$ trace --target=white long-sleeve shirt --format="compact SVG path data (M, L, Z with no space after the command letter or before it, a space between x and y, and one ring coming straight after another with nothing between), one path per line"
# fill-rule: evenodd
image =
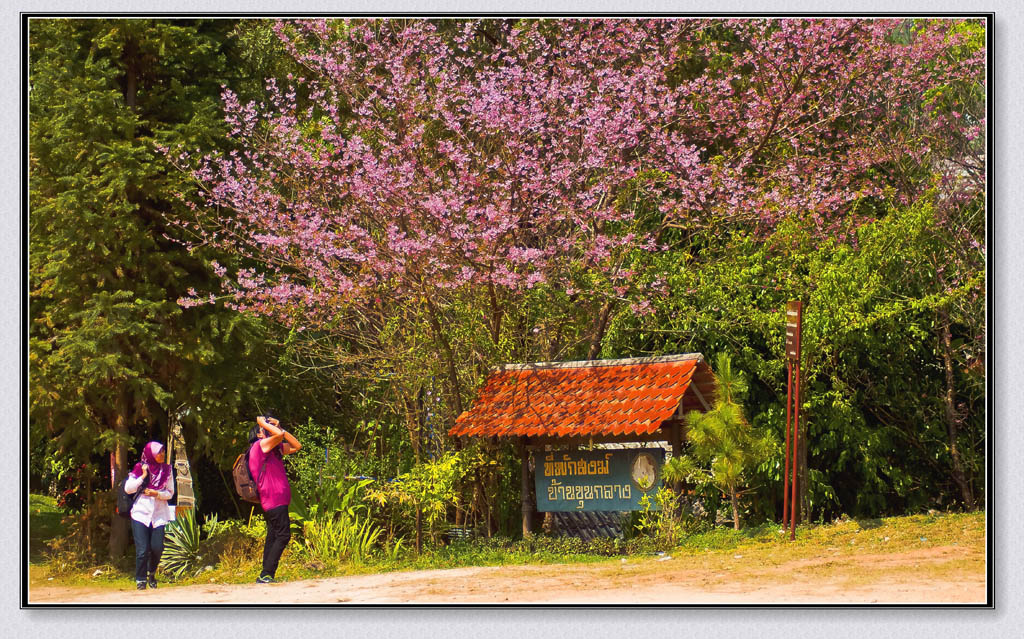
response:
M134 504L131 511L131 518L147 526L157 527L166 525L170 518L170 512L167 502L174 494L174 482L172 476L157 496L139 495ZM125 493L132 494L138 491L143 481L143 477L135 477L129 473L125 486Z

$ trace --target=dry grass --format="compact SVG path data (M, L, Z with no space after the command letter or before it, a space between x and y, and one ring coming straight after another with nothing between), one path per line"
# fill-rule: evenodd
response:
M411 565L313 565L307 560L286 550L278 576L288 582L361 574L401 582L423 579L426 597L448 594L468 600L491 593L500 601L532 594L585 591L589 588L616 589L623 593L661 590L666 584L677 589L731 593L763 592L770 587L791 588L813 593L824 586L855 591L883 587L902 590L904 585L929 597L938 584L985 584L985 513L924 515L861 521L846 519L825 525L800 527L795 542L776 525L738 531L721 529L685 538L679 546L668 553L670 560L650 555L635 555L578 563L572 557L504 563L501 567L479 569L466 566L444 576L418 571ZM197 577L180 581L178 585L247 584L258 573L262 541L231 533L203 550L215 567ZM31 588L94 586L114 590L130 584L130 576L105 575L94 579L89 573L52 579L45 566L31 566ZM448 575L472 571L473 577L467 584ZM532 583L528 593L523 591L522 583Z

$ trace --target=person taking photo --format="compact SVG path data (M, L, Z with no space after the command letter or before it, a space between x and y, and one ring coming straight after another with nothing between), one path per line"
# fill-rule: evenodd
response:
M283 462L283 455L289 455L301 449L301 444L293 435L282 428L278 420L270 416L260 416L256 418L257 424L250 432L249 470L256 483L261 505L264 512L267 530L264 547L262 569L257 583L273 583L280 558L290 538L290 526L288 512L291 496L291 490Z
M172 472L169 464L165 463L166 455L163 444L151 440L143 449L140 462L135 465L125 483L125 493L135 494L140 490L144 491L136 499L130 513L132 530L136 551L136 565L135 578L138 591L157 587L155 574L164 546L164 531L170 517L170 512L167 502L174 494L174 483L171 479Z

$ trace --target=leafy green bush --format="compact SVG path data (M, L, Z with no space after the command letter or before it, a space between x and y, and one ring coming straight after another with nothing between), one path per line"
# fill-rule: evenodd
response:
M201 526L201 531L205 536L207 538L212 538L221 534L231 527L231 522L227 521L221 522L218 515L216 513L207 518Z
M304 446L296 453L287 457L287 467L292 489L293 500L298 499L304 502L315 503L318 494L325 485L333 485L347 475L358 474L366 470L354 467L352 456L339 444L337 432L332 427L320 425L309 419L306 423L298 422L289 428Z
M439 535L448 528L443 524L451 511L462 507L462 497L458 489L458 482L474 469L494 462L481 455L479 447L471 446L463 450L446 453L435 459L416 464L407 472L400 475L394 482L373 484L367 492L367 500L383 511L385 518L391 522L388 538L396 537L394 522L414 522L417 509L422 513L425 531L435 543L439 540ZM404 533L412 530L400 528Z
M343 479L324 483L315 488L312 503L307 504L299 495L294 495L289 510L294 543L312 559L326 563L349 560L362 561L368 557L382 535L382 529L373 523L368 515L369 511L361 499L361 493L371 480L351 481Z
M652 496L644 495L641 499L642 510L631 512L625 523L625 537L630 540L646 537L650 540L649 546L663 550L674 547L682 536L698 530L702 522L693 515L691 507L677 493L663 487Z
M110 534L111 512L114 506L113 492L108 490L93 493L80 511L67 513L62 520L60 525L66 532L62 536L49 540L46 554L49 559L49 569L52 574L66 574L88 566L94 566L106 559Z
M304 522L304 535L305 549L311 558L327 563L347 560L364 561L370 554L371 550L378 540L382 531L368 519L344 514L336 517L322 517Z
M265 524L261 520L255 520L253 526L248 526L243 522L235 520L219 521L213 517L202 526L205 537L200 544L200 553L208 564L215 564L221 569L235 571L244 570L248 564L261 560L263 543L265 538Z
M261 541L265 540L267 532L266 522L263 517L258 516L251 518L247 524L239 524L238 529L242 534L251 539Z

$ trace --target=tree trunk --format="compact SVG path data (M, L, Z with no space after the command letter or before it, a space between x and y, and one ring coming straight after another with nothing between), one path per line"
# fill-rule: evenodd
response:
M434 335L434 341L439 346L445 357L449 386L456 418L464 412L461 396L461 385L458 377L456 364L453 351L450 344L444 334L438 317L436 308L430 299L425 297L429 319ZM461 480L456 482L455 489L460 495L465 489L465 483ZM460 526L460 515L456 509L456 526ZM456 449L461 450L461 443L456 439Z
M416 408L416 402L410 399L408 395L404 394L403 401L406 411L407 428L409 432L414 454L415 465L419 465L421 461L421 425ZM415 515L415 549L418 555L422 549L422 507L417 503Z
M419 554L422 552L423 528L422 527L422 508L417 506L415 517L415 523L416 537L415 541L416 553Z
M596 319L592 338L588 355L588 359L592 360L596 358L600 352L602 341L607 329L608 324L611 313L615 305L615 300L608 300L604 305Z
M501 328L503 312L499 303L497 297L493 282L489 282L488 286L489 296L491 307L490 330L492 343L496 348L500 341Z
M482 509L479 503L480 501L480 487L478 482L472 482L472 495L469 504L469 508L467 514L467 520L471 520L468 527L475 529L479 522L479 514Z
M478 522L481 518L487 528L489 537L490 526L489 522L488 503L487 497L485 493L485 485L479 468L474 470L474 492L477 497L476 506L478 513Z
M939 331L940 345L944 367L946 389L943 399L949 446L953 464L952 477L960 489L961 495L965 508L969 511L974 509L974 502L971 484L964 471L958 444L958 434L957 417L955 409L955 394L953 360L951 342L950 321L947 311L940 307L937 312L940 321L938 327Z
M125 65L124 88L124 96L126 105L130 108L134 110L137 105L138 65L138 46L132 37L127 39L123 51L122 59Z
M740 530L740 522L738 506L738 500L735 488L730 487L730 495L733 514L734 530Z
M86 506L84 512L84 523L85 527L84 534L85 544L89 551L89 555L98 556L98 550L99 542L93 538L93 519L90 515L90 501L92 501L92 495L91 474L86 473L85 484Z
M454 524L456 528L464 528L466 521L465 509L456 504L455 511L455 520ZM455 492L461 504L465 493L465 482L460 479L455 482ZM460 451L464 448L461 438L456 437L454 442L456 451Z
M425 298L429 319L435 338L435 342L441 349L445 357L447 370L456 417L463 412L463 406L461 400L461 385L458 378L456 364L453 351L449 342L443 332L435 305L429 298Z
M115 488L125 478L127 470L127 451L125 443L128 439L128 431L125 402L123 397L117 400L113 426L117 437L115 447ZM112 560L117 560L123 556L128 545L129 529L129 522L128 518L123 517L112 511L109 546L109 555Z

